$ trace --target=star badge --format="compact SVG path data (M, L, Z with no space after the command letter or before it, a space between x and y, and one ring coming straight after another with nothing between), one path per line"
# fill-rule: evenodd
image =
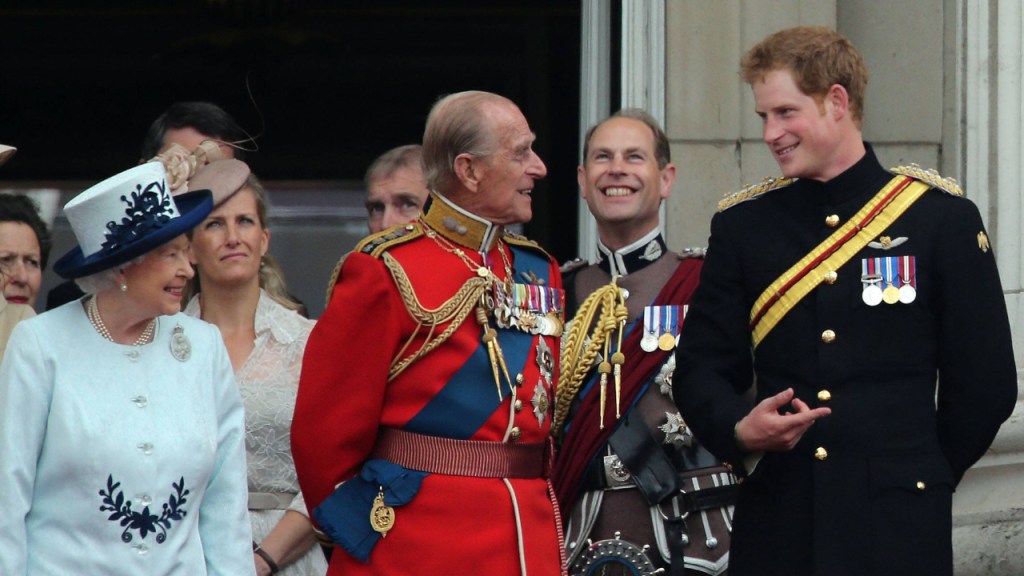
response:
M669 355L667 360L662 366L654 381L659 385L659 389L662 394L672 397L672 380L676 364L675 361L675 355Z
M553 378L553 357L550 349L544 338L540 337L536 349L536 360L542 377L550 384Z
M664 444L672 445L678 448L693 446L693 436L682 417L679 413L670 413L666 412L666 423L658 427L665 434Z
M538 421L538 427L542 426L547 415L550 406L550 402L547 390L542 381L539 381L535 387L533 396L531 400L534 409L533 411Z

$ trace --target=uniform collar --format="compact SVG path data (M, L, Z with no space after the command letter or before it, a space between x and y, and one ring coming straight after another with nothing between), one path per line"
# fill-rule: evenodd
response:
M867 191L874 193L880 187L879 182L883 183L891 177L880 164L871 145L864 141L865 155L845 171L827 182L823 182L807 179L798 179L797 186L812 192L811 198L818 204L827 205L836 205L855 199Z
M486 253L503 233L504 227L500 225L492 223L457 206L441 195L431 192L430 201L422 218L429 227L452 242L475 251Z
M598 241L598 249L601 259L598 263L600 269L612 276L623 276L642 269L656 261L668 250L660 231L656 228L635 242L618 250L613 251L605 246L602 242Z

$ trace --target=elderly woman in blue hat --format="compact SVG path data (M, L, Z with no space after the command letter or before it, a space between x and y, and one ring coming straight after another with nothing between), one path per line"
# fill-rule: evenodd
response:
M208 190L171 197L163 164L152 162L127 170L83 192L63 208L79 245L55 263L55 272L78 282L87 296L20 323L14 330L0 374L0 573L7 576L85 574L236 575L253 573L245 468L243 411L228 355L215 327L179 313L184 285L193 276L185 233L209 215L213 204Z

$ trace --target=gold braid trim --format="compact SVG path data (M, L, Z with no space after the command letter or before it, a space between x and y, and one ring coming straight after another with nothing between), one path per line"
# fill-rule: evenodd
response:
M325 308L329 307L333 295L333 291L342 268L348 254L345 254L339 259L334 268L327 286L326 295Z
M422 227L418 222L414 221L406 224L390 228L380 232L367 236L358 243L351 253L363 253L378 258L385 251L390 248L410 241L424 235ZM348 253L339 259L332 272L326 291L326 299L325 308L329 305L343 265L348 255Z
M735 193L728 193L718 202L718 211L721 212L740 203L757 198L765 193L788 186L793 183L795 179L782 177L776 178L765 177L759 184L750 185Z
M456 293L437 308L429 310L419 301L411 282L398 261L388 253L383 253L382 259L394 280L408 312L417 322L417 327L406 343L393 360L389 370L388 381L390 382L415 361L422 357L447 340L461 325L479 303L490 283L489 278L473 277L468 279ZM429 332L423 345L413 353L403 358L406 349L424 326L429 327ZM434 335L434 330L437 326L447 322L451 322L440 334Z
M943 177L934 169L925 169L917 164L912 163L908 166L901 166L890 168L891 173L907 176L921 181L933 187L955 196L964 197L964 193L959 183L953 177Z
M580 306L570 325L567 338L563 342L561 357L561 370L559 374L552 431L557 437L561 436L566 419L573 400L598 360L599 353L616 329L620 329L628 319L628 311L624 303L620 289L614 278L611 283L591 293ZM587 330L591 330L588 340Z

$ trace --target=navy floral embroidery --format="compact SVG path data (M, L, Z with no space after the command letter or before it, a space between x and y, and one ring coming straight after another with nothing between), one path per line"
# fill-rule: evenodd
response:
M190 491L184 488L184 480L182 476L177 483L172 483L175 493L170 495L167 502L162 505L162 512L159 517L150 512L149 505L141 511L132 511L132 501L124 497L123 491L119 490L120 482L113 482L112 475L108 475L107 488L99 490L99 495L103 497L103 504L98 509L103 512L112 512L107 519L111 521L118 521L124 529L121 535L122 541L126 543L133 541L132 531L137 531L141 539L145 539L150 533L156 533L156 543L163 543L166 539L166 534L173 521L180 521L188 512L180 507L185 504Z
M170 198L166 193L166 184L162 181L150 182L143 190L141 184L136 184L136 190L131 193L131 197L121 196L120 200L128 204L123 217L120 224L110 220L106 226L109 231L101 247L101 253L106 254L131 244L152 230L160 228L171 220Z

